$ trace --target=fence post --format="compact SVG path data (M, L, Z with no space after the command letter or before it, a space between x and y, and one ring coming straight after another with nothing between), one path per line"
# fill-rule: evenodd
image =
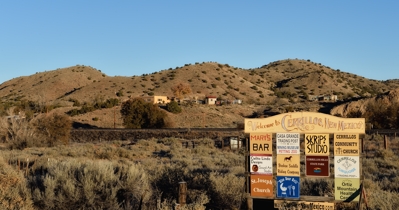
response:
M187 183L183 181L181 182L179 182L179 196L178 201L180 206L184 206L186 204L187 188Z
M387 135L384 135L384 149L387 150L388 148L388 142Z
M248 194L247 199L247 209L249 210L253 210L253 198L249 196L251 195Z
M25 170L26 176L28 175L29 165L29 158L27 158L26 171Z

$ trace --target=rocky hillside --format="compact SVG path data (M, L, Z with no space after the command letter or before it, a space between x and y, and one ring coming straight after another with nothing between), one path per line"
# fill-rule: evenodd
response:
M93 102L100 99L118 98L122 100L143 95L160 95L173 96L171 87L181 82L191 85L192 93L187 97L194 97L203 98L209 94L224 99L242 99L244 106L251 104L255 107L246 108L238 114L234 111L211 110L203 107L191 110L187 115L191 114L199 116L203 113L215 112L215 116L226 116L231 113L233 120L240 120L245 115L250 115L256 112L261 115L266 111L275 112L284 112L288 107L292 110L320 111L325 105L307 100L313 95L323 95L332 94L337 95L339 99L349 101L355 99L372 97L399 88L399 80L379 81L341 71L309 60L289 59L273 62L258 68L250 69L244 69L214 62L207 62L191 64L185 64L181 67L171 68L139 76L108 76L93 67L80 65L44 72L40 72L30 76L16 78L5 82L0 85L0 98L2 102L26 100L47 104L57 105L60 112L65 112L73 108L71 101L79 101L80 104ZM106 109L83 115L78 116L73 119L80 122L93 123L104 127L112 126L118 112L113 109ZM175 116L177 126L184 126L181 119L183 115ZM331 109L334 104L330 104L327 110ZM93 122L93 118L101 119Z

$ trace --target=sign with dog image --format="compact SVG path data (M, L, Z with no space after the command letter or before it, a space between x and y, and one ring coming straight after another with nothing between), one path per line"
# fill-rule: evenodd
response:
M300 176L300 155L296 155L292 154L290 155L277 155L277 175L288 176Z

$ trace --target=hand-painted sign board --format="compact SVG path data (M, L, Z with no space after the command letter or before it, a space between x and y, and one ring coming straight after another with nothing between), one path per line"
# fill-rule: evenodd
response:
M277 133L276 136L276 146L277 154L300 154L300 134L298 133Z
M308 155L324 155L328 156L330 153L329 134L305 134L305 154Z
M300 155L292 154L293 155L289 155L285 154L287 155L277 155L277 175L280 176L300 176Z
M343 118L321 113L307 112L293 112L289 113L285 113L265 118L248 118L244 119L244 133L283 133L287 132L291 133L365 133L365 118Z
M270 154L270 156L262 155L252 155L251 153L250 158L250 173L252 174L256 174L273 175L273 158Z
M359 157L357 156L335 156L334 159L334 176L337 178L360 178L360 168Z
M273 197L274 195L274 193L273 176L268 175L264 175L252 174L250 176L251 181L250 184L251 192L251 196L258 197Z
M339 156L359 156L360 152L359 151L359 135L357 134L334 134L334 155Z
M274 200L274 208L281 209L285 209L310 210L335 210L335 205L334 203L322 202L317 202L299 201L279 200Z
M352 201L359 201L360 187L360 179L356 178L335 178L335 200L341 200L349 202Z
M272 155L272 134L264 133L251 133L250 136L250 154L267 154Z
M300 179L299 177L287 176L277 176L276 182L277 192L277 196L275 197L282 198L299 198L300 196Z
M307 156L305 157L306 167L306 176L325 177L329 177L330 175L330 165L329 156Z

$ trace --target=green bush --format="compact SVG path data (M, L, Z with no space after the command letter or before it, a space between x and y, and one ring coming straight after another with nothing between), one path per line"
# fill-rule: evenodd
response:
M157 105L145 102L143 99L138 98L134 98L124 102L121 107L121 113L123 120L123 125L127 128L159 128L166 127L167 123L167 116L165 112L160 109Z
M169 103L167 103L166 107L167 111L168 111L175 114L183 112L182 111L182 109L181 108L176 101L172 101Z

